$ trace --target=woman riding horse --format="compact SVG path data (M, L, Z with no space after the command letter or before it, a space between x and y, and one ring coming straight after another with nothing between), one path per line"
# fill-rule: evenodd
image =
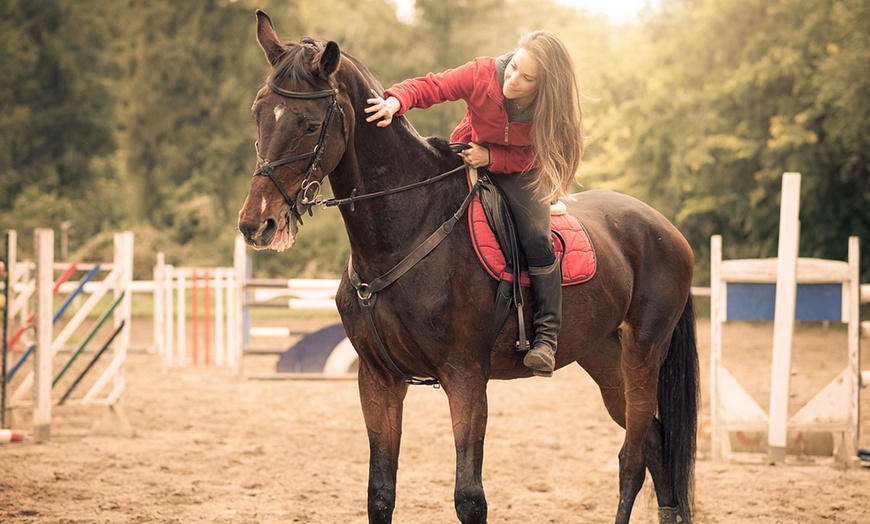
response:
M385 91L386 100L374 92L365 113L372 113L366 120L382 127L390 124L394 115L401 116L412 108L426 108L441 102L464 100L468 111L450 137L453 142L468 143L471 147L461 153L465 163L473 167L486 169L506 197L517 227L520 244L527 263L533 299L534 342L523 362L539 376L553 376L558 334L561 326L562 276L552 241L549 205L568 193L580 163L583 149L583 139L577 83L571 58L565 46L554 33L537 30L522 37L515 51L498 57L479 57L458 68L400 82Z

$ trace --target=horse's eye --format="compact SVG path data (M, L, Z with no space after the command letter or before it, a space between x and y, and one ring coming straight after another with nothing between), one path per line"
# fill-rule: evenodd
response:
M306 128L306 133L310 134L316 132L320 127L320 123L309 123Z

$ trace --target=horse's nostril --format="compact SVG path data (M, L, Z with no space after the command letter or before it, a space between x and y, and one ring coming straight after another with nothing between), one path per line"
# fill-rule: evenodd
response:
M277 221L273 218L269 218L259 222L247 222L239 221L238 228L240 232L245 238L253 240L256 239L269 238L277 229Z
M268 236L274 233L277 229L277 221L272 218L268 218L263 222L262 226L261 235Z
M239 231L243 236L247 238L251 238L258 229L258 224L250 222L245 222L239 221L238 226Z
M239 221L238 224L238 229L241 234L245 237L249 237L250 235L250 226L246 223Z

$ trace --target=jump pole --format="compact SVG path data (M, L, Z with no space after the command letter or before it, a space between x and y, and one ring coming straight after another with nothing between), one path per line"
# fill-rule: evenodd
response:
M39 229L35 231L36 278L34 285L37 300L35 321L36 335L33 369L22 381L12 399L13 403L21 401L29 388L32 392L33 420L34 441L44 441L50 439L52 363L53 358L108 290L113 287L115 324L129 326L130 304L130 294L125 292L132 282L133 235L129 232L115 235L115 262L109 265L111 269L105 279L97 285L89 298L70 320L57 336L53 338L53 301L51 293L55 266L53 262L54 254L54 232L49 229ZM113 361L102 373L81 402L84 406L96 402L107 406L115 418L106 420L112 422L117 418L123 424L120 400L126 385L123 377L126 354L126 347L129 343L129 329L121 329L117 336ZM114 387L106 397L98 400L97 395L114 379Z
M110 264L111 269L105 279L97 284L91 295L67 323L58 335L52 339L46 354L51 360L66 342L71 338L74 333L85 321L89 313L95 309L99 302L114 285L116 294L120 292L119 286L123 287L122 273L131 273L125 269L125 264L116 263ZM35 385L35 369L24 378L12 397L13 404L17 403L23 399L28 389L32 389ZM123 239L128 239L124 242L132 251L132 233L116 235L116 244ZM128 265L132 265L132 253L117 260L124 260ZM123 343L129 343L128 330L121 335ZM116 314L120 311L129 312L129 304L124 307L116 309ZM51 303L49 303L47 313L51 319ZM51 278L43 284L48 287L51 282ZM38 351L40 341L37 335L37 342L36 347ZM129 295L125 301L129 303ZM122 335L127 334L127 338Z
M63 405L84 377L91 369L106 351L125 326L125 322L123 319L120 324L115 329L107 340L73 382L57 403L59 405Z
M227 350L233 347L238 336L236 326L237 307L235 270L229 267L174 267L165 263L165 257L159 252L154 270L154 307L155 344L162 361L162 372L166 373L174 365L201 364L234 365L236 352ZM190 319L186 313L186 307L190 308ZM191 300L187 300L188 292Z
M22 325L17 329L8 342L8 346L13 346L33 323L35 312L31 312L31 313ZM71 264L58 278L55 282L52 291L53 295L56 295L59 291L60 287L69 279L76 270L76 264Z
M797 265L800 227L799 218L800 185L801 179L799 173L788 172L783 175L777 262L777 275L775 299L773 349L771 372L771 391L770 395L768 445L770 462L781 462L785 460L787 440L788 408L796 300L797 280Z
M55 313L52 319L53 324L56 324L63 316L65 312L74 299L81 294L85 286L96 274L99 270L101 266L97 265L85 274L77 286L67 297ZM5 379L11 380L20 368L26 361L34 351L35 346L30 346L23 354L8 373ZM52 291L54 296L60 287L57 282ZM32 313L28 321L32 323L33 317ZM13 341L18 340L14 336ZM22 329L21 333L25 332Z
M210 297L211 277L208 269L194 267L190 269L191 275L191 318L192 340L192 365L198 365L201 359L205 365L210 365L211 359L211 339L210 332L211 328L210 315ZM203 347L200 359L199 332L199 319L200 315L199 302L199 290L201 285L203 293L202 315ZM216 319L219 325L221 319Z
M125 292L122 292L112 303L96 322L88 332L83 340L73 352L65 364L56 375L52 382L52 386L58 385L57 384L79 356L84 350L98 331L109 317L113 313L125 296ZM114 339L117 335L117 333L111 337Z

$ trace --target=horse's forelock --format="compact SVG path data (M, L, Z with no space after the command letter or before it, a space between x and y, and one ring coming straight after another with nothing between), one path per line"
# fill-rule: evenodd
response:
M313 60L316 54L326 46L324 42L310 38L304 38L299 42L288 42L284 44L285 50L280 61L273 69L268 78L269 81L279 85L289 82L293 85L306 84L313 87L320 87L324 81L317 76L311 66Z

